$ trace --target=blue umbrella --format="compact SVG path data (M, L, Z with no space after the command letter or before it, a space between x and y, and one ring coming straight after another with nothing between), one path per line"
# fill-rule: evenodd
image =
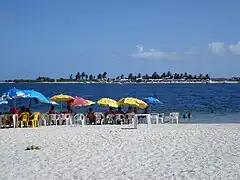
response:
M150 104L162 104L164 103L160 102L161 101L153 97L147 97L143 99L145 100L145 101Z
M48 104L51 104L51 101L47 98L41 93L33 90L24 90L23 92L28 96L23 97L25 98L34 99L40 102Z
M0 100L0 105L4 104L8 104L8 101L4 100Z
M27 96L26 92L25 94L23 90L19 89L18 89L14 87L14 88L11 89L7 92L2 95L2 100L5 101L9 99L12 100L10 99L14 99L14 107L16 107L16 99L19 98L23 98Z
M27 95L23 90L19 89L16 89L15 87L11 89L9 91L3 95L4 96L5 94L6 99L10 99L23 98L27 96Z
M144 100L145 101L149 104L163 104L161 101L153 97L148 97L144 98ZM151 106L148 107L151 109ZM149 111L151 111L150 109Z

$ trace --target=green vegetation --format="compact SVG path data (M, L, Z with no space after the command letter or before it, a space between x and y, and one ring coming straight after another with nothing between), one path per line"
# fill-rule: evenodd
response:
M146 74L142 75L141 73L135 74L131 73L127 76L125 77L122 73L121 75L116 77L117 78L108 78L107 73L108 72L104 72L96 75L77 72L76 75L71 74L68 78L57 78L57 79L46 77L38 77L38 78L34 80L30 79L23 79L5 80L5 82L24 83L30 83L51 82L123 82L121 81L130 82L140 82L161 81L206 81L206 82L210 80L221 81L229 80L230 81L239 81L240 79L238 78L233 78L229 79L225 78L210 78L209 74L202 75L204 74L194 75L190 74L185 72L186 73L172 73L170 71L159 74L155 71L152 75Z

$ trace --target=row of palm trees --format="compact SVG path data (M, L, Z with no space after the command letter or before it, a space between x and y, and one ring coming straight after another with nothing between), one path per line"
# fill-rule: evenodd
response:
M177 79L175 80L183 79L187 80L188 79L196 79L205 80L209 80L210 78L209 74L204 74L206 75L201 74L197 75L188 74L187 72L183 73L171 73L169 70L168 72L160 74L159 74L156 72L155 72L151 75L146 74L142 75L143 74L139 73L136 75L135 75L132 73L125 77L123 74L112 79L120 80L121 79L126 79L134 81L134 80L145 79L145 80L152 79ZM80 73L81 72L77 72L77 73L74 77L72 73L70 76L70 80L80 81L83 80L87 80L91 81L96 80L105 80L109 79L107 76L107 72L103 72L102 74L98 74L97 76L91 74L89 75L84 72Z

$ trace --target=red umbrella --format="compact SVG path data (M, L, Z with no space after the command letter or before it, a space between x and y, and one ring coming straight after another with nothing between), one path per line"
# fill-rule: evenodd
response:
M87 106L88 105L88 101L83 98L76 96L72 99L73 100L68 101L68 105L71 106L76 106L74 107L79 106Z

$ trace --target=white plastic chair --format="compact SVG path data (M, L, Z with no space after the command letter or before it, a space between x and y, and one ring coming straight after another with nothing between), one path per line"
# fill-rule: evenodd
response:
M41 118L40 116L39 123L41 127L42 125L47 126L47 122L49 122L49 114L45 113L41 114Z
M79 122L80 122L82 126L86 125L86 119L84 115L85 114L76 114L74 117L74 124L76 127Z
M12 119L13 117L13 124L14 128L17 128L18 126L18 122L19 122L18 118L18 114L13 114Z
M55 114L50 114L50 121L53 122L57 127L59 121L59 125L62 125L62 117L61 116L63 115ZM50 122L50 124L51 124L51 123Z
M136 113L126 113L125 116L125 122L124 120L123 124L132 124L134 120L135 114Z
M108 114L106 117L107 124L115 124L115 115L113 114Z
M159 113L151 113L151 123L154 124L158 124L159 122Z
M159 122L160 121L163 125L164 121L164 113L160 113L159 116L158 121L159 119L158 124Z
M70 114L62 114L61 119L61 120L65 120L67 126L68 125L72 125L72 115Z
M177 112L173 112L168 115L172 118L171 119L172 123L174 123L175 120L176 124L178 124L179 120L179 113Z
M123 121L124 123L125 118L125 115L123 114L115 114L115 120L118 125L118 123L119 121L121 125Z
M96 120L96 124L102 124L100 125L104 124L104 119L105 117L103 113L99 112L95 112L94 114L96 119L94 120Z

